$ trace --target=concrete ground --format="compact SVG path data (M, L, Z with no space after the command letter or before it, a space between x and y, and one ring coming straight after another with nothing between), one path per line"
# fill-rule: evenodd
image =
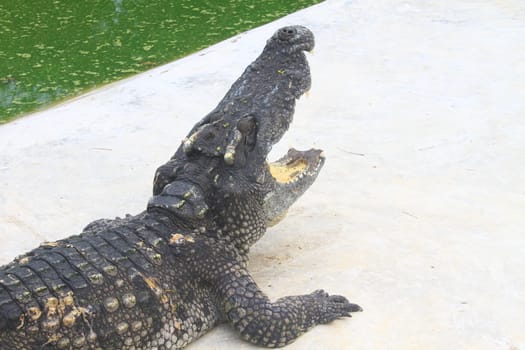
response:
M253 250L250 267L263 290L272 298L309 292L318 288L345 295L366 310L354 317L316 328L296 341L289 349L471 349L510 350L525 349L525 124L525 4L521 1L334 0L328 1L133 78L99 89L66 103L0 127L0 264L46 240L55 240L80 231L90 220L142 211L150 194L154 169L169 158L191 126L213 108L247 64L257 56L274 29L286 24L304 24L313 30L317 39L316 52L310 58L314 84L309 97L300 100L292 128L273 154L275 159L292 145L301 149L316 147L326 150L327 162L318 181L292 209L286 219L270 231ZM220 326L188 349L253 349L226 326Z

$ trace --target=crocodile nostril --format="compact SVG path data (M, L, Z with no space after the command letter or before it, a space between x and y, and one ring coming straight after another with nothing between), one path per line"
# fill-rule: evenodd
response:
M280 29L279 34L279 38L283 40L285 40L289 39L294 36L297 32L296 28L291 27L288 27Z

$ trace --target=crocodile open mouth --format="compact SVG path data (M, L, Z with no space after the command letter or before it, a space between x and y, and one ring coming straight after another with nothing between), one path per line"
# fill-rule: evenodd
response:
M291 148L285 156L274 162L268 163L269 169L271 174L278 183L285 184L290 184L298 181L306 177L312 177L315 179L325 161L325 158L321 150L312 149L305 151L301 151Z
M298 175L304 172L308 165L308 163L303 159L297 159L288 161L284 164L276 162L269 164L270 173L278 182L283 183L287 183L297 179Z
M325 158L321 150L313 149L305 151L299 151L292 148L288 151L286 155L274 162L268 164L269 170L271 175L275 181L275 185L268 193L265 198L264 207L267 218L267 227L272 226L279 222L286 214L289 207L313 184L325 162Z

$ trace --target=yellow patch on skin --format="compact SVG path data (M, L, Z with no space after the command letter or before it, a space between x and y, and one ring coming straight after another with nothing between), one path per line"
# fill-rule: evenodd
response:
M170 302L170 300L163 289L159 286L157 281L154 278L145 276L141 274L141 276L148 286L155 294L160 300L163 304Z
M20 324L15 328L18 330L22 329L24 327L25 323L25 316L23 313L22 316L21 314L19 318Z
M79 307L77 308L80 313L81 314L84 321L85 322L88 324L89 324L88 320L88 316L92 315L91 314L91 311L84 307Z
M162 304L165 304L169 302L170 301L168 296L164 294L163 293L160 297L160 300Z
M55 334L48 338L47 342L43 344L42 348L49 344L55 343L59 340L61 339L59 335Z
M177 305L173 303L173 302L169 293L173 293L175 291L171 290L165 290L161 287L159 285L156 279L151 277L143 276L145 275L141 274L140 275L146 283L148 286L155 294L159 299L162 304L169 304L170 308L171 308L172 312L175 312L177 308Z
M65 296L62 300L63 304L66 306L72 306L74 303L74 299L71 291L70 293Z
M169 241L169 245L176 244L182 240L184 240L184 235L183 235L179 233L176 233L172 235Z
M169 243L170 245L179 244L186 242L194 243L195 241L193 237L184 235L179 233L174 233L170 238Z
M58 298L54 297L48 297L44 304L44 309L46 314L46 318L44 327L49 330L52 330L60 325L60 323L67 327L73 327L78 319L81 315L85 322L88 322L86 317L90 313L88 309L75 305L75 301L73 292L69 292L62 295ZM44 312L37 307L32 307L27 310L26 315L33 321L38 320Z
M278 182L283 183L287 183L292 181L292 180L306 169L308 165L307 160L299 159L286 164L274 163L269 163L269 169L271 174Z
M59 301L57 298L53 297L49 297L46 301L45 306L45 308L47 312L47 316L48 318L54 316L57 312L57 308L59 305Z
M157 283L157 282L154 278L150 277L147 277L143 276L144 281L145 281L149 288L155 291L161 290Z
M62 322L66 327L71 327L75 324L77 317L81 315L81 312L77 309L76 308L74 309L63 317Z
M38 320L41 316L42 315L42 311L37 307L32 307L27 310L27 313L30 319L34 321Z

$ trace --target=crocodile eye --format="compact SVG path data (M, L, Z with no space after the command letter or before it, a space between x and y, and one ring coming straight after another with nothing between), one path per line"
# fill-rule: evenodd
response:
M254 131L256 127L256 122L254 117L252 116L247 116L240 120L237 125L237 128L242 134L247 135Z
M288 40L295 36L297 32L296 28L290 27L284 27L279 30L278 35L279 39L284 40Z
M237 128L241 133L244 137L244 141L246 146L247 146L247 150L252 151L256 143L257 137L257 125L256 118L252 116L246 116L240 120L237 124Z

